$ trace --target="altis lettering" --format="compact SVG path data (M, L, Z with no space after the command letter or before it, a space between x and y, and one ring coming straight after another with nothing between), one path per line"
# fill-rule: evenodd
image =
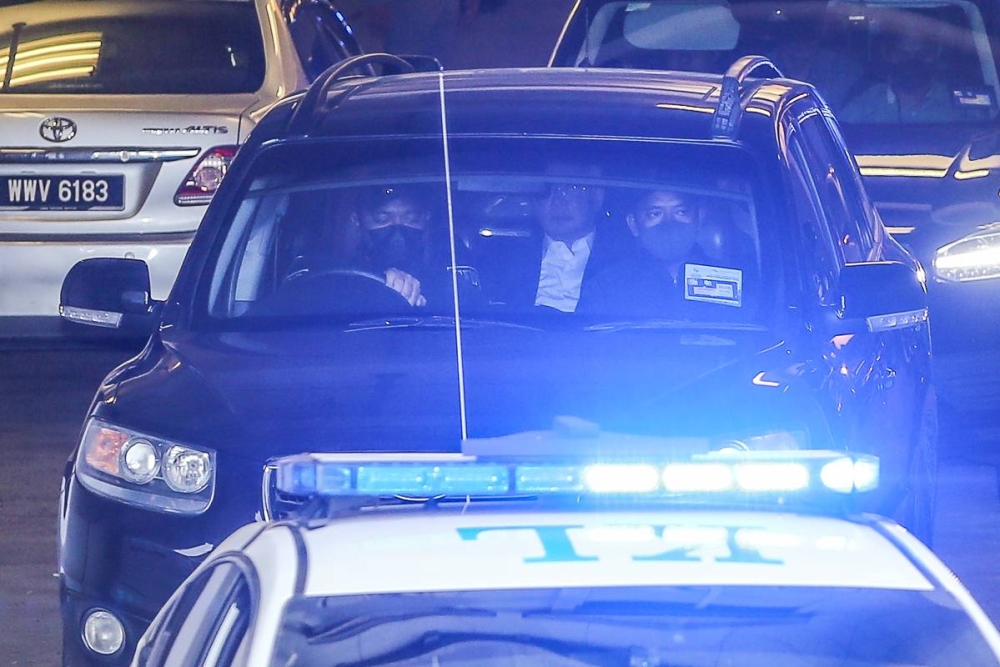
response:
M507 526L469 527L456 529L462 541L477 541L483 534L514 531L534 533L542 548L542 556L523 557L524 563L558 563L599 561L599 555L580 553L572 538L572 532L587 529L579 525L554 525L534 526L513 525ZM725 549L712 558L715 562L772 565L782 565L785 561L766 557L757 549L736 539L738 532L744 529L730 526L712 526L725 534ZM678 546L652 554L632 554L632 560L638 562L658 561L693 562L707 560L700 552L705 551L706 545L694 543ZM656 538L662 539L667 531L685 527L665 525L646 526Z
M54 192L58 201L62 203L102 203L108 201L110 194L110 186L106 180L75 180L59 180ZM52 190L52 181L47 179L9 179L7 183L8 202L14 204L49 203Z
M141 129L145 133L156 135L187 134L197 134L201 135L220 134L226 134L230 131L226 126L204 125L192 125L185 127L148 127Z

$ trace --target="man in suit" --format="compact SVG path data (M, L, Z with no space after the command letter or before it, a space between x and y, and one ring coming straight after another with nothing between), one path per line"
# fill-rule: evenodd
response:
M550 181L533 203L538 228L514 246L488 255L483 262L483 281L493 303L501 303L520 309L538 308L569 313L574 312L586 291L586 283L591 277L620 256L620 240L606 226L610 224L604 211L604 189L595 182L601 172L595 165L583 166L567 163L555 163L545 169Z

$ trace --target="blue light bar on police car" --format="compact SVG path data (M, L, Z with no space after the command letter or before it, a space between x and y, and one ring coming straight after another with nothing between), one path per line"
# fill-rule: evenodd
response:
M684 461L617 461L591 462L535 460L524 462L478 458L464 455L432 454L306 454L278 459L276 485L280 492L295 496L437 497L581 494L586 495L630 494L643 496L722 493L765 494L823 491L844 494L873 490L878 484L878 461L876 457L835 452L833 451L763 451L714 453L696 456Z

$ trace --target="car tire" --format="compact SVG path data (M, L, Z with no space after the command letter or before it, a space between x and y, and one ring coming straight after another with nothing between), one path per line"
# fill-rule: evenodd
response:
M918 427L914 435L914 443L904 488L904 497L897 510L895 519L928 546L932 546L937 499L938 459L938 410L936 393L931 389L926 393L917 421Z

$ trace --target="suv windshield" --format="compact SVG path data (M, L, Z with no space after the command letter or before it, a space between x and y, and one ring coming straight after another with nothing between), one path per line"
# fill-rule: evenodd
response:
M29 19L0 27L0 73L9 70L10 77L0 89L5 93L116 94L212 94L254 92L263 84L264 52L255 5L241 2L154 2L130 4L87 2L58 5L46 21L46 3L31 3L28 7L35 10ZM8 68L12 42L15 46L13 68Z
M814 83L843 122L890 124L929 123L963 123L989 120L998 116L998 81L995 53L996 27L976 3L966 0L866 2L832 1L680 0L614 1L582 3L561 41L552 63L559 66L592 66L707 71L721 73L740 56L752 53L769 57L786 76Z
M587 324L637 321L717 323L721 326L754 326L762 322L766 297L778 288L775 240L769 235L767 191L751 156L736 147L641 141L492 137L450 137L447 163L439 137L424 140L364 139L288 144L262 153L218 250L206 293L208 315L220 326L242 328L290 320L361 321L388 316L453 317L457 306L460 316L529 324L546 317Z
M305 667L336 665L343 667L454 665L503 665L559 667L660 665L879 666L921 665L947 667L997 664L969 618L940 592L816 587L692 586L688 587L603 588L502 590L295 598L286 606L271 665Z

